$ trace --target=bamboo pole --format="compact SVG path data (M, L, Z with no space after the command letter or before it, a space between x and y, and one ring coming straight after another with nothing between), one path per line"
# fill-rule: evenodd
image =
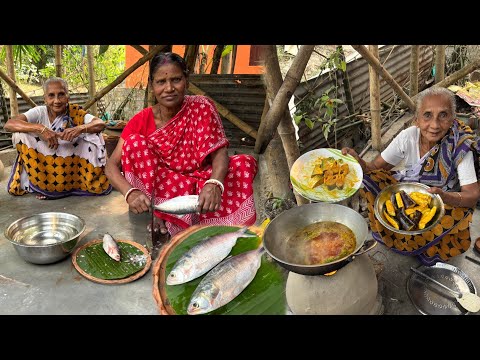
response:
M240 129L256 140L258 135L256 130L235 115L228 109L214 100L210 97L211 100L213 101L219 112L222 115L228 120ZM189 89L193 94L197 95L201 95L208 96L207 93L202 90L191 82L189 82Z
M0 69L0 76L9 86L12 89L22 97L27 103L33 107L37 106L37 104L31 100L31 98L27 95L16 85L15 81L10 78L7 74ZM15 98L16 100L16 95Z
M97 93L95 95L92 99L90 99L83 105L83 109L86 110L93 104L99 100L112 89L119 84L134 71L143 64L151 59L155 55L159 52L163 50L166 45L157 45L154 49L150 51L129 68L110 84Z
M57 77L62 77L62 45L54 45L55 51L55 73Z
M447 77L443 80L436 84L432 86L434 87L447 87L455 83L460 79L479 68L480 68L480 58L478 58L468 65ZM412 98L412 101L416 101L418 94Z
M437 45L436 47L435 62L435 82L436 84L444 80L445 76L445 52L446 46L444 45Z
M410 97L411 97L415 96L418 92L418 83L419 61L419 45L411 45L410 68L410 94L409 92Z
M15 72L13 56L13 46L11 45L6 45L6 62L7 72L10 77L13 81L15 84ZM18 103L16 96L16 93L12 87L9 88L10 107L10 111L11 117L15 116L19 114Z
M447 87L453 84L470 73L479 68L480 68L480 57L473 61L473 62L461 69L447 77L445 79L438 83L433 86L446 87Z
M283 116L285 107L288 103L300 81L307 64L314 49L315 45L302 45L299 50L289 69L281 86L276 95L271 107L266 116L261 122L258 133L258 137L256 141L254 150L257 154L263 152L274 135Z
M93 45L87 45L87 60L89 75L89 84L88 91L89 97L93 97L96 91L95 88L95 73L94 68ZM97 108L97 104L95 102L91 107L91 111L92 115L97 116L98 116Z
M351 45L375 70L393 89L401 98L409 108L410 110L415 111L415 104L410 98L402 89L376 58L372 56L372 55L364 45Z
M378 151L382 151L381 131L380 100L380 86L379 75L371 65L369 65L370 93L370 103L372 144L373 149ZM369 48L370 53L377 59L379 58L379 54L378 45L370 45Z

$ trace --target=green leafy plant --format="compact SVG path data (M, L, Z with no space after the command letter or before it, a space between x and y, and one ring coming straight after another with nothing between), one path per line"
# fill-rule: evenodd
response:
M297 126L303 121L308 128L312 130L317 122L322 128L322 132L327 142L329 134L335 127L337 120L334 116L339 105L343 104L343 101L337 97L336 86L332 86L323 93L322 96L317 98L314 93L315 88L311 89L308 93L296 106L296 111L294 115L294 120ZM321 73L328 69L330 69L329 76L336 76L336 70L346 72L346 62L342 58L338 47L325 61L319 69Z

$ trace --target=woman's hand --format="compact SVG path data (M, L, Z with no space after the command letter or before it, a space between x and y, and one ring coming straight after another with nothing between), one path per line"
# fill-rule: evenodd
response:
M221 204L222 197L220 187L214 184L207 183L202 189L199 196L199 202L198 209L199 207L199 212L204 213L208 212L217 211Z
M355 158L362 168L362 172L366 172L367 169L366 162L362 159L360 157L354 149L347 147L345 147L341 149L342 154L345 155L350 155Z
M39 133L40 138L47 143L49 148L52 149L56 150L58 147L58 134L55 132L46 127L45 127L43 131L44 132Z
M72 127L64 129L64 131L58 134L60 135L57 136L63 140L71 142L81 134L84 129L83 126L74 126L76 127Z
M134 189L128 196L126 200L129 206L129 210L136 214L141 214L139 213L147 212L151 210L151 202L147 195L146 195L140 190Z

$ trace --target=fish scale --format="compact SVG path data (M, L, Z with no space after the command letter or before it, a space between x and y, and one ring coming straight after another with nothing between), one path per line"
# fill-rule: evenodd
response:
M258 270L261 264L261 256L264 251L264 247L259 248L259 249L248 251L239 255L229 258L218 265L209 273L204 277L195 290L188 306L187 313L191 315L207 313L219 308L227 304L240 294L251 282L255 277Z

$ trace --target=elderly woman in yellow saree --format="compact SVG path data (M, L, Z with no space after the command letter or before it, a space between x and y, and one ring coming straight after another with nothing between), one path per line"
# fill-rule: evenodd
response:
M13 133L12 141L18 152L7 186L8 192L13 195L23 195L29 193L36 193L38 199L55 199L73 195L105 195L111 192L112 188L104 173L106 158L105 142L100 133L105 126L102 120L87 113L79 105L67 103L69 99L68 84L62 78L50 78L43 85L45 105L35 107L8 120L4 128Z
M453 93L444 88L434 87L426 90L418 95L414 125L400 132L384 151L371 162L367 163L351 148L343 148L342 152L354 156L360 163L364 171L363 188L360 189L360 195L366 197L372 236L396 252L405 255L418 255L419 260L426 265L432 265L439 261L445 261L468 250L471 243L469 227L473 212L480 195L478 180L480 175L479 170L479 139L469 127L455 118L456 103ZM406 235L393 232L383 227L375 218L373 206L377 195L385 187L399 181L420 182L430 187L429 192L440 196L445 204L445 214L441 220L432 230L416 235ZM399 171L390 171L403 161L406 167Z

